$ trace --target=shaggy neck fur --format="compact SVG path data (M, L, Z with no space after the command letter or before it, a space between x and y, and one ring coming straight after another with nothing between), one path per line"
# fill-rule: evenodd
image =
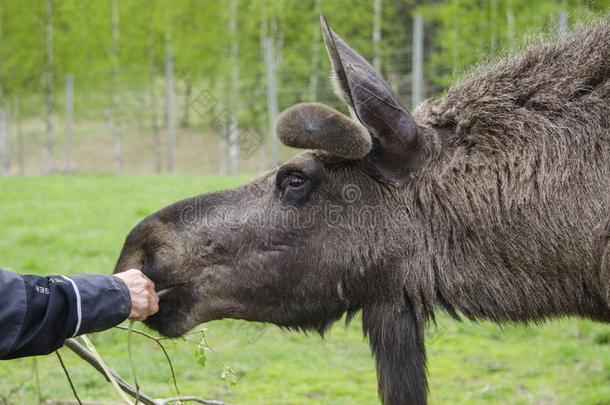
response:
M417 203L426 237L432 250L426 268L434 274L436 294L470 318L483 317L498 321L509 320L524 321L557 315L580 315L609 320L607 305L597 287L599 283L594 231L608 212L610 171L610 24L606 23L588 31L579 32L562 41L531 47L522 54L492 66L484 73L476 74L451 89L443 99L424 106L420 111L421 123L434 133L430 149L436 149L437 157L413 184L422 200Z
M440 306L456 317L460 313L470 319L489 319L493 321L533 321L555 316L577 315L610 322L607 292L600 281L609 279L600 268L596 232L610 211L610 23L606 22L586 31L579 31L560 41L532 46L519 55L481 69L454 86L442 99L424 104L413 114L426 138L427 163L412 175L412 181L400 198L402 207L409 215L404 246L409 246L404 268L399 269L405 290L403 304L380 304L364 308L363 325L377 359L380 392L385 404L422 404L426 402L425 357L422 331L434 308Z

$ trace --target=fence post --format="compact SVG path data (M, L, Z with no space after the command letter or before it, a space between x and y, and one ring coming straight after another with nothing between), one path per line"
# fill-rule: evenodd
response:
M219 133L219 176L227 176L227 168L228 146L229 127L228 118L224 113L219 119L218 127ZM223 101L226 101L226 96L223 96Z
M382 12L382 0L375 0L374 5L373 30L372 36L374 57L373 58L373 66L379 73L381 68L381 56L380 52L381 34Z
M175 136L173 110L173 86L174 88L173 79L173 58L171 49L167 49L166 54L166 98L165 107L166 123L167 137L168 159L168 171L173 174L175 170Z
M17 156L16 158L19 163L19 174L23 176L25 173L25 142L23 136L22 124L21 105L21 100L16 96L13 100L13 115L15 124Z
M511 3L507 6L506 17L507 34L508 44L511 50L515 48L515 23L514 14L512 10Z
M54 106L54 102L53 95L54 91L53 86L53 74L52 70L53 58L53 0L47 0L46 5L45 17L46 33L45 62L44 80L45 102L45 130L46 134L45 147L44 173L49 173L53 170L54 162L54 142L52 117Z
M113 0L111 12L112 38L113 71L112 72L113 85L112 94L112 107L111 111L112 117L112 127L114 147L115 174L120 175L122 170L122 136L118 120L119 109L118 107L119 89L120 85L119 81L120 69L120 63L119 58L120 46L119 7L118 0Z
M261 113L258 123L261 137L260 142L261 142L258 148L258 169L261 174L269 168L266 161L265 133L266 123L265 125L266 118ZM265 55L268 23L266 2L263 0L261 4L261 8L259 40L260 51L261 55ZM317 24L315 28L319 31ZM310 93L311 91L311 80L310 82ZM317 4L321 0L316 0Z
M150 81L151 85L149 86L151 118L151 128L153 133L153 137L155 168L157 174L161 174L162 167L161 137L158 122L159 105L157 99L157 70L155 62L154 39L152 28L149 27L147 41L147 49L150 67Z
M498 41L497 37L498 27L497 14L498 16L498 5L497 0L490 0L491 15L490 18L491 22L490 43L490 54L493 59L496 55L497 45Z
M108 118L113 136L114 150L113 154L114 158L115 172L118 175L120 175L122 171L122 136L117 118L118 108L112 108L109 112L109 118Z
M567 14L565 10L561 10L559 13L559 19L558 32L560 37L564 37L567 34L568 30Z
M239 68L239 39L237 29L237 24L238 4L237 0L232 0L231 5L229 25L229 31L231 38L230 58L231 60L231 78L230 97L231 119L229 123L229 149L230 171L232 175L237 175L239 168L239 131L238 114Z
M424 38L423 27L423 19L421 14L416 13L414 17L413 30L412 61L412 108L415 108L422 100L423 78L423 42Z
M3 176L10 176L10 155L9 144L8 121L8 114L6 108L0 108L0 174Z
M67 173L73 173L73 76L71 72L66 75L66 136L65 151L66 165L65 169Z
M268 122L271 146L271 162L273 167L277 166L279 162L277 139L275 125L275 121L278 114L278 106L277 91L275 67L275 58L273 41L271 37L267 36L265 40L265 64L266 68L267 90Z
M317 101L317 96L319 67L320 45L320 38L321 32L320 25L317 18L316 18L313 25L312 48L312 54L311 71L309 79L309 101ZM315 13L316 17L320 15L321 11L321 0L315 0Z

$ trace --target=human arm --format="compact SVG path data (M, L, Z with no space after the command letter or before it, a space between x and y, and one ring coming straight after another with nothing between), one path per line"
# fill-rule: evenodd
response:
M69 277L63 276L55 276L43 277L31 275L21 275L0 269L0 352L0 359L8 359L49 353L62 346L65 339L83 334L107 329L118 324L127 318L142 319L155 312L158 304L153 284L139 270L131 270L116 276L88 274Z

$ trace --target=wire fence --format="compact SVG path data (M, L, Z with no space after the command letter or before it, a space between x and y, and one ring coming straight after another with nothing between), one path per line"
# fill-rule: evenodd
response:
M295 152L277 144L273 129L273 122L278 112L293 104L306 101L318 101L346 111L345 107L333 93L328 77L330 66L321 48L319 65L306 68L292 64L285 56L298 53L298 49L282 47L277 39L268 38L259 52L239 57L254 63L233 67L238 70L224 80L208 80L199 72L174 70L174 60L170 50L166 53L165 64L157 69L126 67L120 72L123 76L136 79L123 84L114 67L99 71L81 71L53 77L53 94L42 92L11 98L0 110L0 172L4 175L32 175L50 173L113 172L117 174L185 173L190 174L236 174L240 172L261 172L278 164ZM424 26L419 16L415 18L413 40L406 38L402 48L383 48L379 49L380 70L406 106L415 104L440 90L428 85L424 68L428 50L424 46ZM99 83L107 83L106 90L100 91Z

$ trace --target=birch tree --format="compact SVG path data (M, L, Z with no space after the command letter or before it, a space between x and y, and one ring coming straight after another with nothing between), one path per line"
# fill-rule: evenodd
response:
M54 101L54 87L53 64L53 36L54 32L53 28L54 0L46 0L45 21L46 34L45 49L44 93L45 95L45 131L46 135L45 146L44 171L47 174L53 171L54 165L54 144L53 123Z
M240 77L239 73L239 40L237 23L238 17L238 0L231 0L229 24L229 32L231 39L231 48L230 52L231 68L230 104L231 114L231 118L229 124L229 149L230 171L232 175L236 175L239 170L239 124L237 118L239 103L239 81Z

